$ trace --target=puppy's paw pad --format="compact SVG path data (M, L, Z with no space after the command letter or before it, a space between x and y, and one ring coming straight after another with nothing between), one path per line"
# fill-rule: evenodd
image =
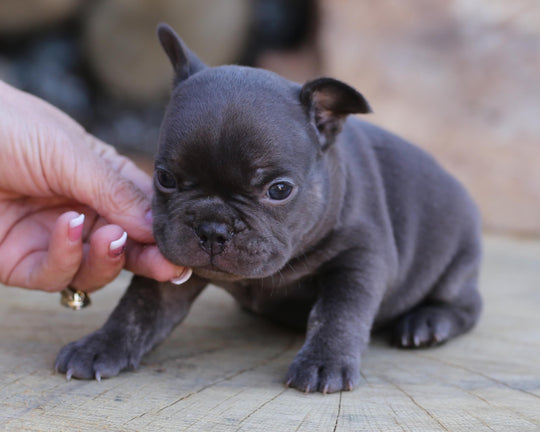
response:
M393 345L405 348L418 348L432 346L441 344L447 340L452 336L453 321L451 315L443 308L425 306L417 309L407 314L400 319L395 326L393 332Z
M312 392L331 393L344 390L349 391L353 389L358 383L360 378L359 368L359 364L355 362L353 364L336 361L323 362L325 361L311 361L307 359L296 359L289 368L286 379L286 386L295 388L306 393Z
M122 370L126 368L130 365L129 359L122 348L122 344L113 340L104 333L98 331L78 341L70 343L62 348L57 357L55 366L56 372L65 373L68 380L72 378L85 379L95 379L99 381L103 378L111 377L116 375Z

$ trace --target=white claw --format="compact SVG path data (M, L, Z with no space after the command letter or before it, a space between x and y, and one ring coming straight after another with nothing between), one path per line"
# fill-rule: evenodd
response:
M101 378L102 378L100 373L98 370L95 374L95 380L99 382L101 382Z
M73 370L71 369L69 369L66 374L66 377L67 381L70 381L73 375Z

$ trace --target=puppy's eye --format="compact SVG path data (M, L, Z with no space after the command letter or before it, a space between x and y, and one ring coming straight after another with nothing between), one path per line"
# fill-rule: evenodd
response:
M177 185L175 177L170 173L164 169L158 168L155 172L156 179L158 186L161 190L166 191L170 191L176 188Z
M281 181L273 184L269 187L267 194L269 198L273 200L280 201L285 199L289 197L293 190L293 185L285 181Z

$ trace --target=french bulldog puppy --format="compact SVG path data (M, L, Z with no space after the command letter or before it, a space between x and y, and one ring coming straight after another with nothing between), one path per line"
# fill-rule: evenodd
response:
M331 78L316 79L301 86L266 70L236 66L207 67L189 50L171 28L163 24L158 27L158 37L175 70L174 89L163 120L155 164L154 231L158 246L168 261L194 269L192 278L181 287L136 276L103 328L61 349L55 367L69 377L85 379L110 377L129 367L137 367L142 356L160 342L185 318L193 301L210 282L224 288L244 307L282 323L307 329L305 343L292 362L285 379L286 385L308 392L333 392L352 389L359 381L361 357L374 327L392 325L394 344L409 348L437 345L470 329L478 319L482 303L477 288L481 251L479 214L465 189L425 152L383 129L347 115L371 112L364 97L350 86Z

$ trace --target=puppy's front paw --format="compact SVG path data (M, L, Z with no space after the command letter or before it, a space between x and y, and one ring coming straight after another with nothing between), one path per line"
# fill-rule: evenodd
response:
M351 390L358 384L360 376L360 361L351 356L343 355L334 355L322 356L311 353L304 353L302 349L297 355L289 368L286 379L286 385L307 393L317 391L324 393L331 393L343 390Z
M99 381L103 378L115 376L122 370L128 367L134 368L137 366L140 356L134 359L130 356L123 340L110 334L103 330L99 330L79 340L68 344L62 348L57 357L55 368L58 372L65 373L68 380L72 377L83 379L95 379Z

